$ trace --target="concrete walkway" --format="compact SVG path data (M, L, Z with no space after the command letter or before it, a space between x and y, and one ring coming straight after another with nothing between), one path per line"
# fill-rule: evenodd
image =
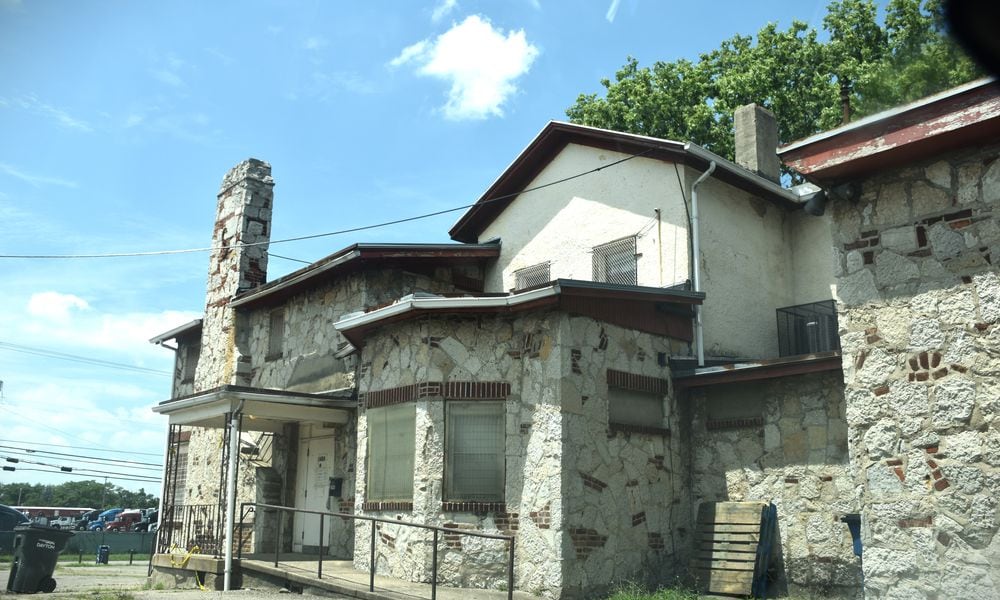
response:
M432 598L432 588L430 584L410 582L386 576L375 575L374 592L369 590L369 573L354 570L351 561L335 560L324 560L322 566L322 578L318 577L318 562L315 556L298 554L284 553L279 556L278 567L274 567L274 554L244 555L241 562L244 578L260 575L272 581L286 581L296 587L354 598L369 600L412 600L416 598L427 599ZM438 585L435 596L441 600L508 600L507 591L447 587ZM539 600L535 595L515 591L513 597L517 600Z

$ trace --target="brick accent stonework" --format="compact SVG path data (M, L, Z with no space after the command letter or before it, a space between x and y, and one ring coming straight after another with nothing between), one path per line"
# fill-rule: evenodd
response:
M361 402L368 408L374 408L409 402L428 397L442 397L449 400L505 400L510 394L510 384L506 382L487 382L453 381L451 382L426 382L378 390L371 390L361 396Z
M575 528L568 531L573 542L577 559L585 559L596 549L603 548L607 540L607 536L599 534L596 530L588 528Z
M640 392L662 395L669 393L669 380L667 379L635 374L611 369L607 369L607 386L623 389Z

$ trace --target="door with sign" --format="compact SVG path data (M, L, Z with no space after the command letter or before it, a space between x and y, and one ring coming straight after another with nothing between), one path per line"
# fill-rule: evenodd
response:
M334 471L334 436L327 433L321 436L300 438L297 471L295 507L306 510L329 511L328 503L330 484ZM294 521L293 551L311 553L318 551L320 515L295 512ZM330 544L331 519L327 518L324 523L324 548ZM304 433L313 433L304 427Z

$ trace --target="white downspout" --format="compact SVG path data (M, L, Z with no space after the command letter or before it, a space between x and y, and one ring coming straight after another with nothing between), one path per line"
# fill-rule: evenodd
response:
M239 454L239 445L240 441L239 422L245 401L241 400L238 408L231 413L229 440L229 462L227 476L227 494L225 542L224 591L231 591L234 531L235 523L236 482Z
M716 162L711 160L708 169L692 184L691 193L691 210L693 278L694 292L701 292L700 269L700 247L698 202L697 189L699 185L713 173L716 168ZM703 336L702 307L699 303L695 308L695 341L698 367L704 367L704 347Z

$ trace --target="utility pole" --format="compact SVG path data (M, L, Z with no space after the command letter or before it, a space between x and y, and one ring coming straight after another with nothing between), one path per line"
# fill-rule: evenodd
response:
M106 475L104 478L104 484L102 490L101 511L105 510L106 506L106 502L107 486L108 479Z

